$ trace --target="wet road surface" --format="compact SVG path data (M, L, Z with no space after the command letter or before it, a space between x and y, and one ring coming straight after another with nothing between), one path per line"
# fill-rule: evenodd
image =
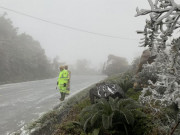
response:
M19 83L0 85L0 135L8 135L15 131L16 131L26 124L38 118L46 112L50 110L60 102L59 100L60 96L59 92L60 91L56 90L56 86L57 78L56 78L51 79L34 81ZM71 81L71 93L70 95L77 92L82 89L87 87L105 78L105 76L72 76Z

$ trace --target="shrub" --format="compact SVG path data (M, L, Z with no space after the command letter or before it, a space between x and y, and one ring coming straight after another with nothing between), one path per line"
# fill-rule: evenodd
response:
M135 101L131 99L123 99L115 98L117 99L110 98L109 101L102 99L99 100L98 103L94 104L83 109L80 115L80 124L85 132L88 133L104 134L126 134L124 135L132 134L136 135L136 132L134 132L135 129L139 129L137 135L139 135L144 134L144 133L149 131L149 127L146 131L144 130L147 125L146 120L149 118L140 110L144 107L141 106ZM143 127L140 126L143 124Z
M128 98L132 98L134 100L138 101L139 97L139 96L141 93L141 91L136 91L132 88L128 89L128 90L126 94L126 95Z
M129 90L128 89L133 87L133 84L131 80L127 79L123 80L122 80L119 85L120 85L120 86L123 90L125 93Z

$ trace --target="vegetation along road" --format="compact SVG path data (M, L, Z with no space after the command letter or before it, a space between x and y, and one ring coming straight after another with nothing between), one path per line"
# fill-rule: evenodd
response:
M19 83L0 85L0 119L1 117L0 126L0 135L7 135L19 129L24 125L27 123L40 117L41 115L50 110L60 102L59 97L60 99L60 94L58 90L56 90L56 83L57 78L56 78L51 79L34 81ZM72 76L71 81L71 92L70 97L73 93L77 92L82 89L105 78L105 76Z

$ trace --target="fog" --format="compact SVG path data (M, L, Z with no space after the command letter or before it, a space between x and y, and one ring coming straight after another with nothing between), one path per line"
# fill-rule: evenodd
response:
M86 59L91 61L92 66L97 66L107 60L107 56L111 54L127 58L129 64L133 59L133 58L141 54L141 53L144 48L139 48L139 42L140 36L136 34L136 30L143 30L145 17L133 17L136 13L136 7L143 8L149 8L149 3L145 0L76 0L9 0L1 0L0 3L1 6L36 17L53 22L64 25L96 33L119 37L119 38L108 37L74 30L47 23L42 21L31 18L26 16L20 15L10 11L0 8L0 14L7 12L8 16L6 16L12 20L14 26L19 28L19 34L24 32L30 35L35 39L39 41L41 45L45 50L47 56L51 59L56 56L60 56L60 61L66 62L67 64L71 64L75 63L79 59Z

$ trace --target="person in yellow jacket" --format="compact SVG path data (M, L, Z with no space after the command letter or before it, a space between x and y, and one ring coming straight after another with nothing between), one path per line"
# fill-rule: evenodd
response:
M68 72L69 78L68 76L69 79L67 85L67 89L66 94L70 94L70 82L71 76L71 72L72 71L68 70L68 65L65 65L64 67Z
M67 70L63 68L65 67L61 66L60 69L60 71L57 83L58 85L59 90L61 94L61 96L60 100L63 101L65 98L66 93L67 89L67 84L69 79L69 75Z

